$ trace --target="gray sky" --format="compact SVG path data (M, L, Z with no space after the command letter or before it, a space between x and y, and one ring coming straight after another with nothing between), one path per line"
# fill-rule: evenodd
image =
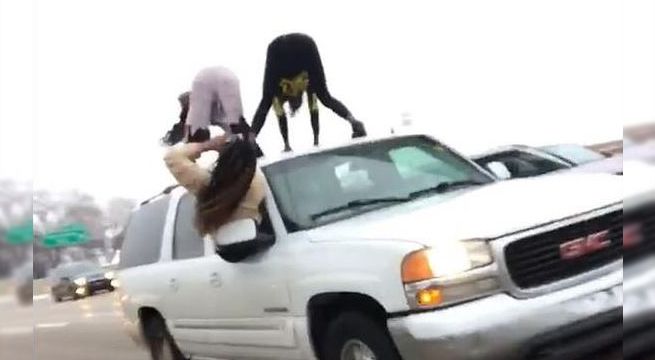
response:
M67 0L45 1L0 0L0 176L28 179L34 177L35 187L56 190L79 188L104 199L113 195L144 198L172 182L161 161L163 149L157 141L178 117L177 95L188 88L195 73L204 66L223 65L232 68L241 79L246 117L250 120L259 101L267 43L280 33L302 31L317 39L331 92L365 122L370 133L387 133L405 111L410 112L418 125L450 145L469 153L508 143L596 142L620 137L622 125L655 120L655 0L448 1L257 1ZM351 132L344 121L322 108L322 143L328 144L347 139ZM310 145L311 131L305 108L290 120L291 145L298 151ZM271 113L259 139L266 152L282 151L282 144L274 118Z

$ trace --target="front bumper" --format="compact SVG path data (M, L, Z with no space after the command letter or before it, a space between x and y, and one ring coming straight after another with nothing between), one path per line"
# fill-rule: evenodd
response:
M439 310L393 318L388 321L389 330L404 360L425 359L508 359L535 358L536 351L543 355L543 347L560 340L552 338L553 334L561 334L572 338L581 334L571 334L571 329L578 329L584 333L592 333L590 326L596 325L603 330L597 336L583 339L588 345L576 350L580 355L598 345L598 340L621 342L621 331L616 332L615 323L621 320L620 313L623 302L623 274L620 270L583 284L544 295L526 299L518 299L506 294L500 294ZM595 318L608 320L602 323L593 324Z

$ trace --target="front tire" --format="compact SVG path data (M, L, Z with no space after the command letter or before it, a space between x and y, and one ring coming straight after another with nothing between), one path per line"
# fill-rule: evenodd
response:
M382 325L361 313L353 312L348 312L340 315L329 324L323 345L322 360L401 360L401 359L386 329Z
M161 317L157 316L150 319L144 326L145 333L147 337L148 348L149 348L152 360L187 360L185 358L175 343L167 328L164 320Z

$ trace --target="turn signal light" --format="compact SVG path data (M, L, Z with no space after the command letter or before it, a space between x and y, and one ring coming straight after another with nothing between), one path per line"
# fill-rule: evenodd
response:
M430 279L434 277L427 251L417 251L406 256L402 264L402 281L406 284Z
M428 289L423 289L417 292L416 296L417 304L421 306L436 306L442 303L443 299L441 291L435 288L426 288Z

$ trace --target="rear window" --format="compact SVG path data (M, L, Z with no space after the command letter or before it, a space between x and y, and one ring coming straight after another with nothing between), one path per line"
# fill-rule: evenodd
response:
M157 262L160 257L161 244L163 233L170 197L167 196L143 205L140 209L133 213L131 217L126 231L125 238L121 251L120 268L127 268L149 264Z
M204 256L204 243L202 238L194 226L195 206L196 201L194 196L188 193L181 198L178 206L176 219L173 252L173 259L178 260L189 259Z

